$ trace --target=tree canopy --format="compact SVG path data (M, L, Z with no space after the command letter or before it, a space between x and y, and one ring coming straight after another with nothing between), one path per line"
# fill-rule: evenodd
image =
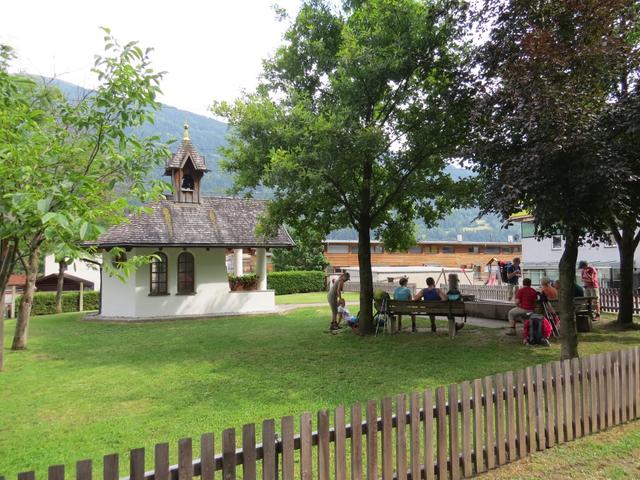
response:
M444 216L452 207L461 205L467 182L456 182L443 171L448 160L454 157L465 137L465 119L469 104L466 64L467 49L463 33L464 3L416 0L349 2L341 10L322 0L306 0L284 36L284 42L273 57L265 61L262 82L257 89L231 104L218 104L214 112L227 118L230 124L229 146L223 150L226 168L233 173L237 191L249 191L263 185L274 192L265 223L267 228L284 221L299 231L311 230L323 236L333 229L350 226L358 231L361 292L360 318L365 332L370 328L372 290L370 256L370 235L372 231L391 248L405 248L414 243L414 218L423 218L428 226Z
M493 22L488 41L478 52L482 86L478 92L475 116L472 158L486 188L479 200L482 210L498 212L504 218L524 209L534 215L537 235L548 236L561 230L565 237L565 250L560 265L562 286L575 283L575 268L578 245L585 239L603 236L608 228L606 220L613 206L608 201L607 185L617 185L621 178L621 170L598 155L596 121L607 109L625 65L627 42L616 32L623 11L632 9L632 2L625 0L570 2L539 2L490 0L481 4L482 12ZM577 346L571 289L563 288L561 294L563 357L577 356Z
M78 101L69 101L55 88L29 78L12 75L7 70L10 58L5 54L0 75L0 99L5 107L0 114L1 129L0 154L0 231L2 272L0 284L1 293L19 255L26 261L28 282L14 338L14 348L25 348L30 301L40 253L50 251L60 256L73 257L83 256L82 242L94 239L110 225L123 221L126 214L140 208L141 203L160 194L164 184L160 182L149 182L146 176L149 169L168 154L167 148L154 137L140 138L130 133L129 129L153 121L153 111L160 106L156 99L162 74L150 67L150 49L144 50L134 41L122 46L105 28L105 55L96 56L93 70L99 83L97 88ZM117 185L127 187L114 190Z

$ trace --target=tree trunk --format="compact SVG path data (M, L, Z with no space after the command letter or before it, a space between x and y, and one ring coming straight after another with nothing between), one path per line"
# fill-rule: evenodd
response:
M575 316L574 296L576 277L576 264L578 253L578 235L568 229L565 233L565 245L563 253L559 263L560 287L559 298L560 320L561 360L578 357L578 343Z
M11 274L14 268L16 260L16 252L17 246L16 242L8 239L0 240L0 373L4 368L4 341L5 297L5 293L9 280Z
M55 313L62 313L62 298L64 283L64 274L67 269L67 263L63 260L59 262L59 269L56 288L55 305Z
M4 330L5 308L5 288L0 291L0 372L2 372L4 368Z
M360 223L358 242L358 256L360 280L360 299L359 333L363 335L373 333L374 329L373 320L373 285L371 265L371 248L369 222L367 220L365 228Z
M620 279L621 281L619 291L619 310L617 320L618 324L627 326L633 324L633 283L634 255L637 245L634 240L636 225L634 221L633 224L623 224L620 237L617 240L620 259Z
M27 278L25 288L16 323L16 327L12 345L12 350L21 350L27 348L28 330L29 320L31 313L33 301L33 297L35 290L35 283L38 271L39 263L39 247L34 247L30 256L26 268L26 274Z

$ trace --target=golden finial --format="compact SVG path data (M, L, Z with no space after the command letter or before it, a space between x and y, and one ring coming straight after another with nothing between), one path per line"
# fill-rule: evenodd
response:
M185 121L184 125L183 140L184 141L190 141L189 132L189 124Z

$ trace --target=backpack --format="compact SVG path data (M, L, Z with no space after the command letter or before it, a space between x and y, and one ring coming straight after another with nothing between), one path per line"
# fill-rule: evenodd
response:
M509 282L508 273L507 269L512 265L512 262L498 261L498 266L500 271L500 275L502 282L507 283Z
M543 326L544 316L540 314L531 314L529 318L529 332L528 343L531 345L538 345L543 343L542 326Z

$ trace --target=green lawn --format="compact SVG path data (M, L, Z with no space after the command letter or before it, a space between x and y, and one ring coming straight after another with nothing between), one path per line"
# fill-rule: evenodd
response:
M482 480L506 480L525 479L529 480L602 479L618 480L640 478L640 425L636 422L601 433L541 452L536 453L531 456L477 477Z
M277 305L298 304L323 303L327 303L327 292L312 292L308 293L303 293L283 295L277 295L275 298ZM358 302L359 298L359 293L349 292L343 292L343 298L348 302Z
M299 309L286 315L256 316L134 324L86 322L79 313L36 317L31 323L29 351L6 353L7 371L0 374L0 473L13 480L17 472L35 467L40 478L48 465L62 463L70 467L76 459L92 458L96 472L101 471L100 460L104 454L140 447L153 448L154 443L168 441L174 446L179 438L214 431L217 435L225 428L325 408L461 381L557 359L560 347L527 349L517 339L503 336L503 331L468 327L452 342L442 327L436 335L429 333L359 338L347 330L337 335L327 334L328 308ZM581 336L581 354L613 350L640 342L640 332L603 331L602 324L596 332ZM6 327L7 348L15 322L8 321ZM124 473L129 461L124 457L120 463Z

